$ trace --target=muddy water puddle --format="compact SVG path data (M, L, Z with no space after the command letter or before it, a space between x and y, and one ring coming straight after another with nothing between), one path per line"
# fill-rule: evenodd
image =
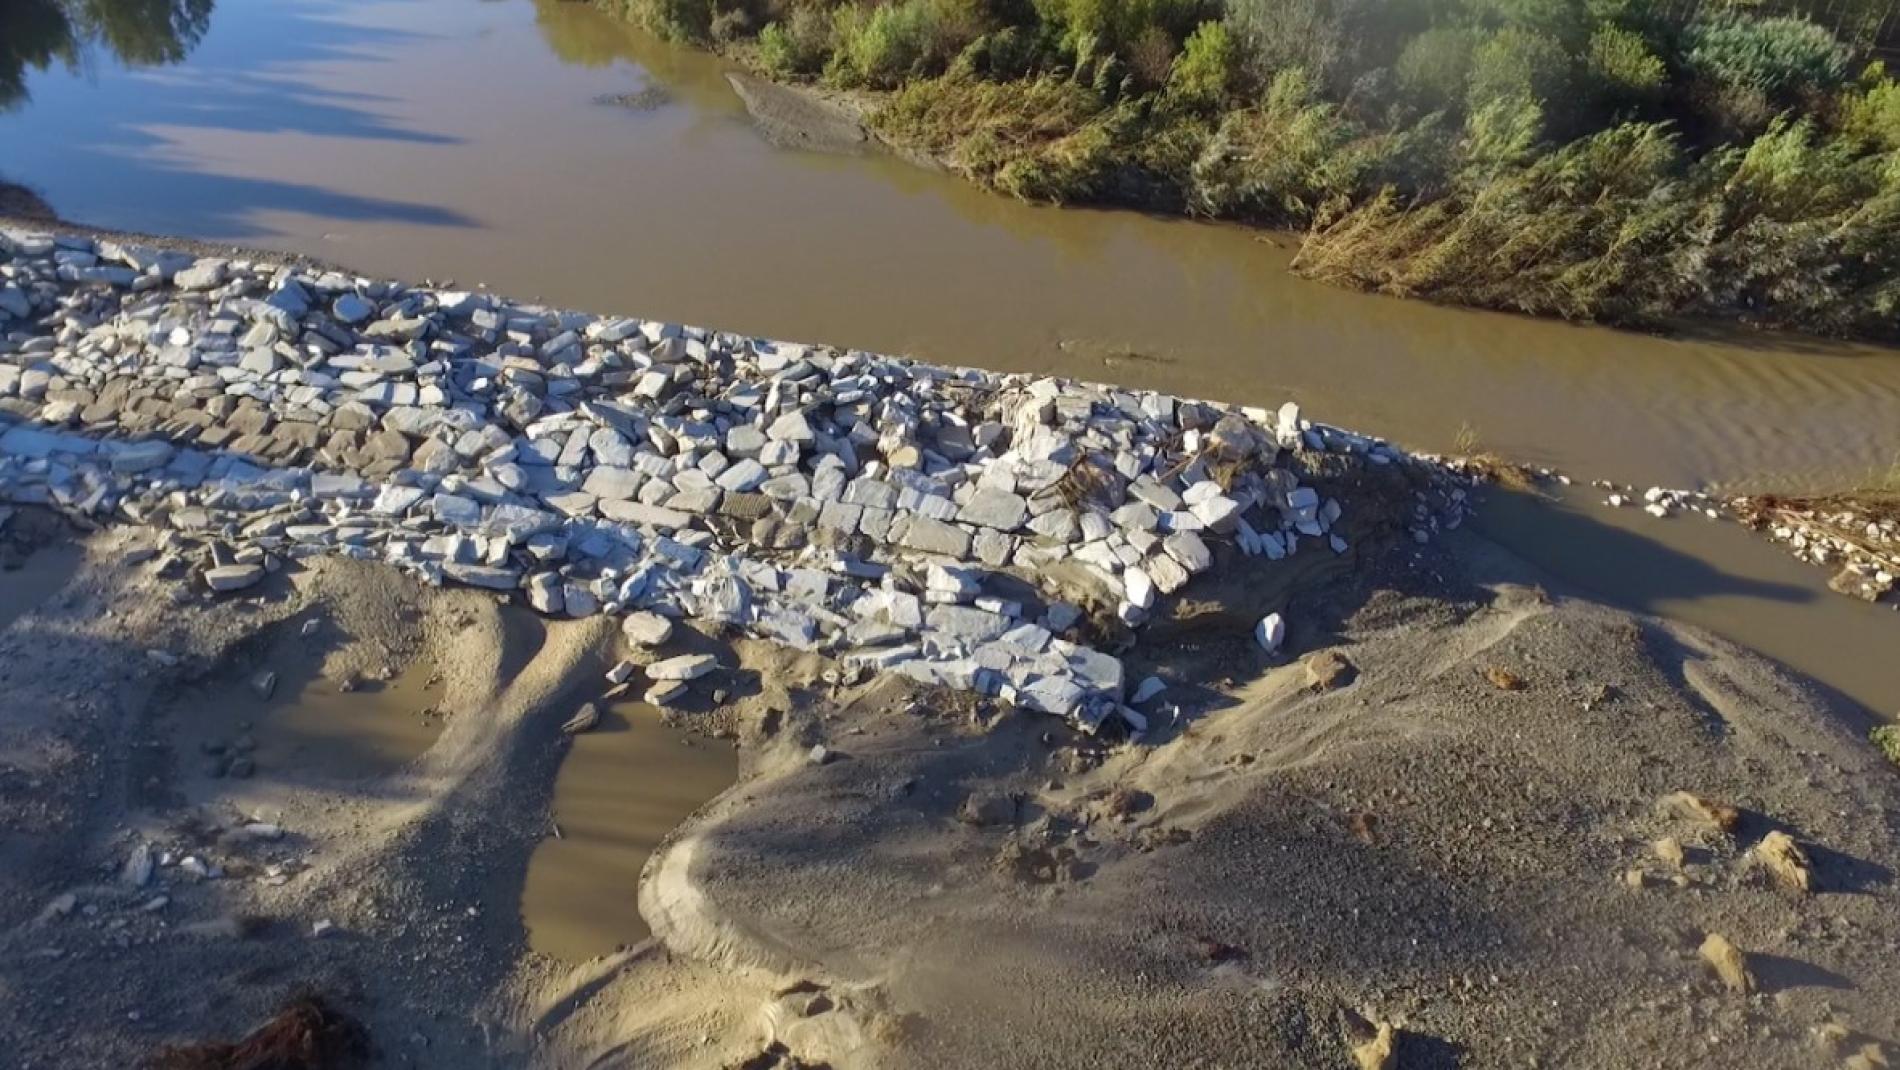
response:
M542 841L531 859L520 906L533 949L569 962L583 961L644 940L650 933L638 911L636 898L641 870L661 840L691 814L737 780L738 758L732 744L666 726L657 707L625 700L602 706L602 720L596 728L575 737L558 773L552 809L557 833Z
M217 679L191 688L166 705L174 731L179 771L188 783L202 789L221 779L276 778L300 780L349 781L388 775L421 755L439 735L443 717L439 704L444 690L427 658L414 659L385 679L351 679L347 691L342 680L323 676L324 648L320 642L294 637L279 643L264 664L247 675ZM257 674L275 673L274 685L266 689Z
M83 548L72 542L56 542L20 555L0 559L0 631L4 631L20 618L59 592L76 573L84 558Z

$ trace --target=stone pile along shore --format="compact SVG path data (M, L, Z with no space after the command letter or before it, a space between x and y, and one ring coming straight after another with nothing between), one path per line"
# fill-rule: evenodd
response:
M1459 479L1378 440L1305 421L1292 403L1270 413L1041 377L931 366L869 353L776 342L639 319L601 317L389 282L63 236L0 232L0 501L45 505L88 518L159 525L172 533L162 569L195 574L213 591L245 590L288 560L327 553L386 562L424 578L510 592L547 615L619 614L637 647L665 638L667 618L694 618L841 658L846 665L984 693L1093 728L1118 713L1139 731L1118 658L1088 644L1108 617L1138 629L1157 603L1212 567L1217 547L1270 558L1345 551L1340 503L1301 481L1322 466L1402 467L1422 473L1403 521L1419 542L1464 515ZM652 680L659 699L683 692L670 670Z
M1733 499L1728 507L1741 522L1786 547L1796 558L1834 571L1828 587L1836 592L1870 602L1889 601L1900 584L1900 505L1889 496L1858 498L1853 495L1813 498L1795 498L1766 495Z

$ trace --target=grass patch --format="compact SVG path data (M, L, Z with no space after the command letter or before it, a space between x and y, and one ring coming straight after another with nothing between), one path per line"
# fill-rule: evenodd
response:
M876 130L940 157L963 174L993 188L1028 199L1062 202L1086 199L1099 191L1114 163L1112 127L1102 101L1091 90L1068 81L1050 78L1029 81L991 82L968 76L916 82L904 89L873 117Z

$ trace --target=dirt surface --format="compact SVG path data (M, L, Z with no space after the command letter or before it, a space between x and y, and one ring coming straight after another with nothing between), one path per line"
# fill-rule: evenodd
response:
M0 179L0 217L26 222L36 222L42 225L55 219L55 214L49 205L33 190Z
M735 72L727 74L727 80L744 104L755 125L768 141L781 147L836 153L856 153L865 151L875 144L860 121L846 109L817 94L795 87L782 86L744 73Z
M18 1067L131 1067L166 1044L230 1041L266 1022L293 993L316 991L367 1027L375 1066L727 1067L772 1051L831 1066L1355 1066L1352 1048L1380 1023L1395 1026L1397 1067L1867 1066L1900 1035L1899 776L1830 697L1740 649L1692 631L1571 600L1481 541L1369 555L1286 582L1270 565L1221 561L1222 598L1175 605L1128 658L1167 681L1143 744L1076 736L1055 720L877 678L846 684L824 659L700 637L721 651L723 702L673 714L676 727L737 741L741 778L653 855L636 895L655 939L572 968L531 951L519 907L529 859L547 834L566 721L624 650L611 622L542 622L477 592L423 589L375 565L331 561L302 567L241 596L214 596L152 574L138 529L79 533L28 509L4 528L12 560L75 546L72 575L50 592L0 571L0 602L26 600L0 641L0 1050ZM201 780L184 693L252 677L297 641L324 680L424 664L443 680L441 732L418 759L368 779L267 762L250 779ZM1293 625L1286 651L1269 661L1249 638L1256 612L1283 607ZM1775 831L1791 835L1813 890L1802 894L1758 846ZM1713 933L1741 952L1738 993L1703 958ZM1330 649L1354 668L1317 684L1306 657Z

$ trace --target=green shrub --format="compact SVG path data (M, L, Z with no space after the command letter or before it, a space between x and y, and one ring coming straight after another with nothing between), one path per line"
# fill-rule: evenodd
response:
M1472 71L1474 54L1482 38L1477 31L1458 27L1444 27L1427 31L1408 42L1394 65L1394 74L1401 90L1422 110L1461 110Z
M1468 185L1478 186L1490 181L1504 171L1521 166L1533 157L1543 134L1544 113L1542 105L1527 96L1521 94L1490 101L1467 117L1459 180Z
M1886 78L1883 66L1874 63L1862 80L1862 87L1844 97L1841 108L1840 125L1845 134L1878 151L1900 152L1900 84Z
M1690 164L1662 124L1625 124L1502 168L1483 182L1460 183L1443 199L1412 205L1390 191L1312 232L1295 263L1308 276L1400 294L1575 318L1651 324L1682 316L1740 316L1760 325L1892 338L1900 321L1900 167L1892 156L1868 155L1849 139L1825 137L1811 122L1778 120L1746 146L1724 148Z
M1590 18L1583 5L1574 0L1463 0L1466 7L1487 20L1566 42L1577 43L1585 36Z
M1420 198L1433 198L1444 195L1450 188L1464 158L1466 144L1463 130L1449 122L1443 113L1433 112L1415 123L1384 135L1367 182L1368 188L1396 187Z
M1227 99L1237 65L1237 49L1226 26L1218 22L1208 22L1199 27L1186 41L1182 54L1174 64L1168 80L1167 93L1170 101L1188 109L1214 110L1223 105Z
M1873 729L1870 734L1870 740L1875 746L1888 760L1896 765L1900 765L1900 725L1885 725Z
M630 6L638 21L660 37L670 40L697 43L710 41L713 10L709 0L639 0Z
M729 43L753 36L753 30L756 25L751 12L743 8L731 8L720 10L715 10L709 26L709 36L715 43Z
M1643 321L1665 315L1679 306L1678 281L1668 262L1692 230L1693 207L1678 191L1682 158L1673 136L1660 124L1627 124L1584 138L1495 175L1491 181L1425 204L1411 205L1391 189L1310 234L1294 265L1308 276L1399 294L1571 318Z
M1587 65L1591 79L1612 106L1644 103L1655 99L1667 83L1667 67L1640 34L1614 25L1601 25L1591 36L1587 56Z
M1697 21L1688 28L1686 60L1692 69L1725 89L1759 94L1771 101L1789 102L1801 93L1832 89L1842 84L1848 70L1848 54L1828 30L1802 19L1789 17L1759 18L1731 13Z
M1092 91L1065 78L1045 77L1024 81L994 82L960 76L910 83L872 117L872 124L883 133L946 160L955 169L984 184L1017 192L1032 189L1047 191L1055 185L1031 173L1032 162L1047 155L1059 158L1067 178L1088 178L1076 164L1093 145L1077 136L1104 114L1101 100ZM1015 165L1007 184L998 176Z
M1527 98L1547 108L1564 100L1571 86L1571 60L1561 43L1554 38L1536 31L1507 27L1483 41L1474 52L1467 96L1468 111L1475 113L1493 102L1515 97Z
M1333 16L1327 0L1228 0L1225 20L1237 44L1242 64L1260 85L1268 84L1279 72L1298 67L1317 83L1326 83L1333 78L1344 51L1342 27Z
M956 66L963 74L998 81L1025 78L1038 71L1044 58L1043 44L1032 30L1016 26L1009 26L995 32L983 35L971 43L957 59Z
M1108 127L1099 123L1089 123L1072 133L1041 146L1036 152L1018 155L997 170L993 181L998 190L1025 200L1059 203L1100 197L1115 164L1118 140Z
M1832 333L1892 334L1900 311L1900 159L1866 154L1852 138L1826 136L1809 120L1777 119L1747 147L1726 147L1706 157L1700 168L1703 252L1697 265L1702 294L1697 313L1742 312L1761 324Z
M846 87L897 88L911 77L940 73L985 30L980 9L970 0L901 0L874 8L854 6L841 7L833 17L835 51L825 71L827 79Z
M1129 139L1123 162L1132 170L1148 179L1157 206L1174 212L1189 209L1186 198L1194 183L1193 169L1215 132L1217 120L1205 112L1172 111L1160 117L1161 121L1150 123Z
M833 29L831 14L823 8L813 5L803 5L794 9L785 21L768 24L759 38L760 60L768 72L778 77L810 77L821 73L830 58L833 47Z
M1175 63L1177 52L1174 40L1165 30L1157 26L1150 26L1143 30L1126 49L1128 67L1143 89L1156 89L1166 84Z
M1193 166L1192 204L1205 214L1281 222L1306 223L1328 202L1354 193L1375 161L1337 105L1318 100L1314 83L1297 67L1275 76L1263 106L1229 112Z
M1105 54L1128 54L1137 42L1156 28L1166 35L1170 44L1182 40L1211 15L1207 0L1033 0L1033 10L1041 22L1057 37L1063 47L1080 63Z

